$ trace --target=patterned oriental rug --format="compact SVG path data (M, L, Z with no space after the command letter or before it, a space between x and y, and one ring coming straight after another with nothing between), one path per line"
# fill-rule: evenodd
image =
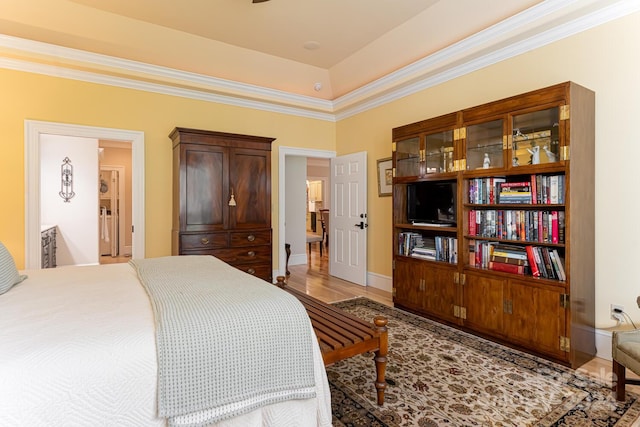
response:
M389 318L389 351L386 375L388 385L385 394L385 404L381 407L376 406L376 394L374 386L375 372L372 353L356 356L337 363L326 368L331 388L334 425L339 426L546 426L631 426L640 413L639 396L628 393L626 402L616 402L611 389L611 378L596 379L586 374L460 331L401 310L386 306L365 298L358 298L334 304L363 319L371 321L376 314L383 314Z

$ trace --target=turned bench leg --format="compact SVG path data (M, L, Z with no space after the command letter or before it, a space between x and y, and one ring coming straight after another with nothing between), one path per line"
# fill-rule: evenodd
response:
M374 359L376 368L376 378L375 387L377 391L377 405L383 405L384 401L384 394L386 387L385 375L388 349L388 335L386 326L389 320L382 316L376 316L374 319L375 330L380 333L379 340L379 348L375 353Z

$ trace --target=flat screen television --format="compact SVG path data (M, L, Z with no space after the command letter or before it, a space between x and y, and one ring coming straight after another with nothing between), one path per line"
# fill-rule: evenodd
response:
M420 223L438 225L456 225L457 199L457 186L456 182L431 182L430 181L413 183L407 185L407 218L410 223Z

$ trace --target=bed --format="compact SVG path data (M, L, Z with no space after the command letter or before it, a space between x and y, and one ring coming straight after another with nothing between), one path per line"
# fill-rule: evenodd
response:
M0 296L0 414L3 426L101 426L212 425L174 417L171 421L158 416L159 366L153 304L134 267L128 263L96 266L64 267L54 269L21 271L29 277ZM313 338L312 353L313 397L291 399L268 404L230 418L224 417L213 424L223 426L286 425L331 426L331 412L329 390L323 362L317 342ZM262 282L228 266L224 274L240 275L241 280ZM233 349L228 349L227 354L233 355ZM0 268L5 268L0 259ZM229 387L234 385L230 378Z

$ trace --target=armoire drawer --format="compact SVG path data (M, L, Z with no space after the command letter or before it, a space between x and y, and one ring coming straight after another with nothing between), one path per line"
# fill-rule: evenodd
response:
M204 250L218 248L224 248L228 246L228 232L223 232L219 233L208 233L186 234L180 234L180 246L182 251L187 250Z
M233 247L252 246L259 245L266 245L271 244L271 230L252 230L244 231L230 232L230 246Z
M271 253L272 249L271 245L264 245L262 246L254 246L242 248L216 249L210 252L212 255L230 264L253 263L271 263Z

